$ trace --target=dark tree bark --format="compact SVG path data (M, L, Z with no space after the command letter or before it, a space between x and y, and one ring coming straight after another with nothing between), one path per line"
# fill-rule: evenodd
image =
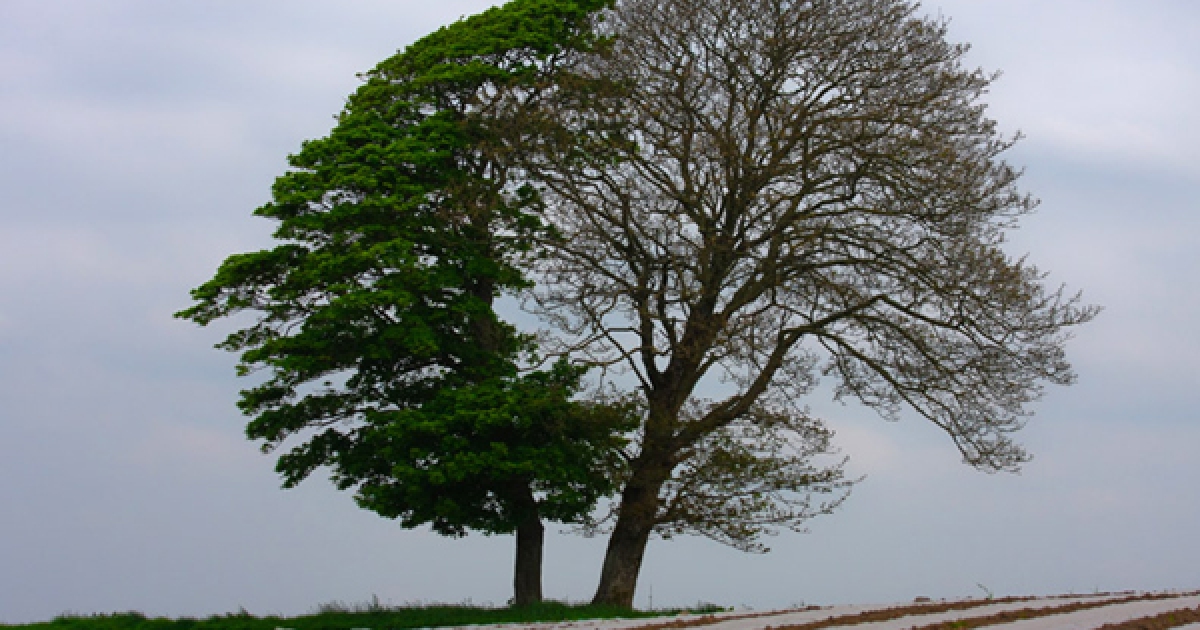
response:
M598 586L592 603L632 608L638 579L647 543L655 525L662 480L647 479L650 475L639 471L634 474L621 496L621 510L609 540Z
M514 605L521 606L542 602L542 571L544 540L544 527L537 513L532 513L519 524L516 534L516 548L514 578Z

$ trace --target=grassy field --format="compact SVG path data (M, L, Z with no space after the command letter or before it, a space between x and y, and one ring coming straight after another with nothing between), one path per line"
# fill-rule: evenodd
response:
M635 611L621 608L548 602L532 606L499 608L462 605L441 605L390 607L381 605L377 602L350 606L335 603L321 606L316 613L296 617L256 616L244 613L208 617L204 619L184 618L176 619L147 617L137 612L90 615L64 615L47 622L17 625L0 624L2 629L44 630L274 630L281 628L300 630L404 629L503 623L525 623L543 621L568 621L586 619L648 617L665 616L683 613L706 613L722 610L718 606L701 604L694 608L646 611Z

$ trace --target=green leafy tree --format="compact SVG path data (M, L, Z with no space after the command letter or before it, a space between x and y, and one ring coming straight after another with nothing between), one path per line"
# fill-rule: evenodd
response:
M515 603L529 603L541 599L542 519L570 522L584 520L598 499L612 491L613 454L632 415L625 408L573 402L583 371L562 361L545 370L523 373L517 369L533 344L493 312L495 297L529 286L518 266L545 228L527 211L539 202L536 193L513 176L513 156L522 151L519 112L554 82L560 60L593 44L590 15L605 2L582 0L517 0L433 33L369 72L327 137L305 143L273 188L273 199L255 213L277 222L275 248L230 256L212 279L193 291L194 305L176 315L203 325L242 313L253 313L253 321L217 346L240 354L239 374L266 371L266 379L242 392L239 407L250 417L246 432L269 452L287 442L293 446L278 457L277 469L289 488L325 466L340 489L355 489L357 503L412 528L427 523L440 533L457 537L470 529L491 533L517 532Z

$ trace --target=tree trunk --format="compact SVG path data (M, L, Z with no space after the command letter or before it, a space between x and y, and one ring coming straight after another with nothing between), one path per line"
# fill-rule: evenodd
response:
M544 526L536 512L527 516L518 526L516 534L516 552L514 578L514 593L513 604L518 607L542 602L542 570L544 535Z
M632 608L639 574L649 536L654 526L662 480L643 469L634 473L623 492L619 516L609 540L598 587L592 603Z

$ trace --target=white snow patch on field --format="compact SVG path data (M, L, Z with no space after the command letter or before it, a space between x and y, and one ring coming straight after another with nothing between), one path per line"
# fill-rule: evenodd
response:
M861 630L903 630L956 620L985 617L1005 612L1026 609L1047 609L1085 602L1115 602L1098 607L1067 613L1049 614L1038 618L986 626L1004 630L1092 630L1109 623L1117 623L1183 609L1200 607L1200 595L1190 594L1161 599L1118 602L1131 597L1130 593L1102 595L1053 597L1002 603L989 603L985 600L958 600L974 601L977 605L967 609L928 614L914 614L890 620L837 627ZM765 628L804 624L871 611L912 605L899 603L895 604L834 606L817 610L781 611L774 613L759 613L740 611L701 615L682 615L670 618L617 619L529 624L507 624L490 627L499 629L526 628L542 630L632 630L669 621L695 621L707 618L712 622L694 626L688 630L761 630ZM1190 624L1176 630L1200 630L1200 624ZM487 626L473 626L473 630L486 630Z

